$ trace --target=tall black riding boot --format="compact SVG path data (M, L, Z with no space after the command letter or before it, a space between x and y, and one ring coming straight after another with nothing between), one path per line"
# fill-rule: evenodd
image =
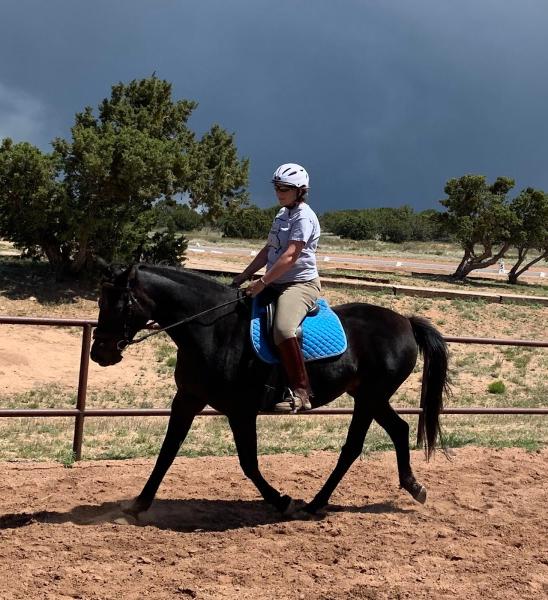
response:
M296 337L285 340L277 346L282 364L288 381L288 385L293 395L290 400L294 405L292 409L294 413L300 410L310 410L312 407L310 401L311 390L309 380L300 346Z

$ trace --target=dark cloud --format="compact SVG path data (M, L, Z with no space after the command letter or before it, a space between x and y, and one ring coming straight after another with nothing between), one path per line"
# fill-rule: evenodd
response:
M53 136L67 135L74 113L86 105L95 105L109 93L110 84L155 73L173 82L175 96L195 99L200 103L191 123L201 133L215 121L235 133L240 153L251 158L251 190L255 203L265 206L274 202L268 182L275 165L289 161L301 162L310 170L312 181L311 201L322 211L347 207L411 204L419 209L437 207L447 178L469 172L516 177L519 187L530 185L548 189L546 100L548 93L546 73L548 5L542 0L463 0L454 3L447 0L346 0L340 3L324 0L185 1L175 0L96 0L87 4L65 0L4 0L0 28L0 52L5 59L0 64L0 135L11 135L45 147Z

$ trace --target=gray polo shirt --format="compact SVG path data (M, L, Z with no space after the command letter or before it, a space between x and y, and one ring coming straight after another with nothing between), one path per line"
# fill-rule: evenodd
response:
M295 263L287 272L277 279L275 283L305 282L318 277L315 255L320 235L320 225L316 215L306 202L300 202L297 206L291 209L284 207L279 211L274 220L268 238L268 257L266 271L270 270L279 257L287 248L290 241L297 241L306 242L303 250Z

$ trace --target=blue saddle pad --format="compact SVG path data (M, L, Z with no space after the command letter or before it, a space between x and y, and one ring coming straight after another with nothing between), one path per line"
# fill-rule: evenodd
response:
M301 347L305 361L310 361L337 356L343 353L347 348L346 334L338 317L329 306L325 299L321 298L317 301L320 309L315 315L307 316L301 325L302 329ZM256 354L266 363L275 364L280 361L268 338L266 327L266 309L256 296L253 300L250 330L251 341Z

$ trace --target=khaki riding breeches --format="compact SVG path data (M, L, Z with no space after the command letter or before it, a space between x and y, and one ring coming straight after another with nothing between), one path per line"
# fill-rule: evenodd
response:
M319 296L321 289L320 279L317 278L307 282L299 282L283 284L272 284L272 287L281 294L278 298L273 327L273 336L275 344L278 345L285 340L296 336L296 330L308 312L315 304Z

